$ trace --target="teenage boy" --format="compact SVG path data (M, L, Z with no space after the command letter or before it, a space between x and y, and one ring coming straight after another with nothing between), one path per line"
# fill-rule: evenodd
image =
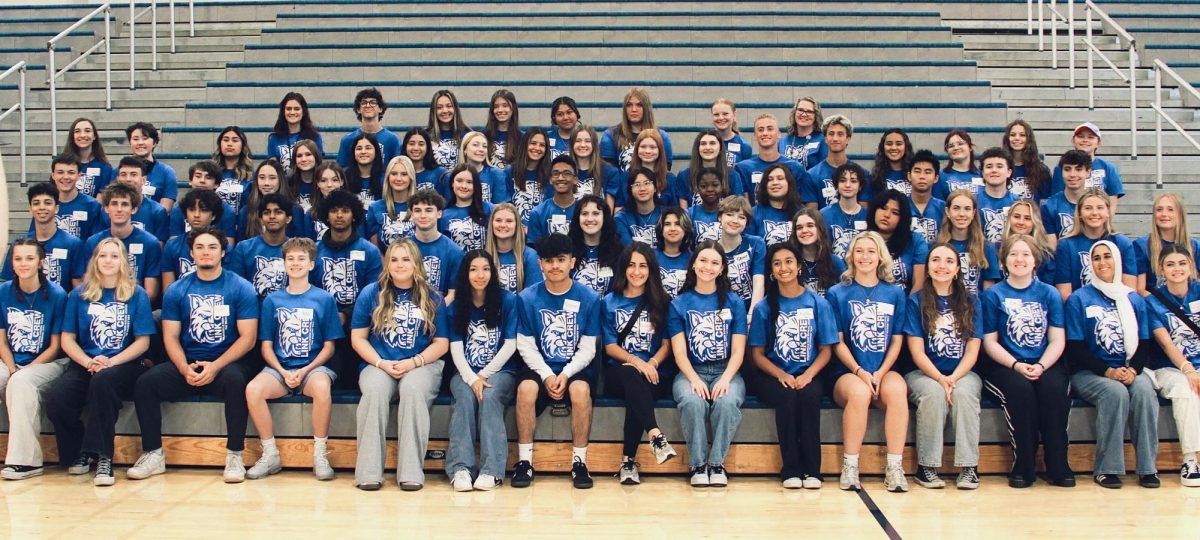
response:
M58 191L58 208L56 216L58 227L82 240L86 239L107 226L102 206L98 200L78 190L78 185L80 174L80 164L73 154L65 153L57 156L53 159L51 167L51 179ZM31 224L31 231L35 225Z
M286 231L292 219L293 203L281 194L275 193L265 195L259 204L258 210L263 229L262 235L243 240L236 245L230 259L229 270L250 282L257 294L260 301L269 294L286 286L286 272L284 268L282 247L287 238Z
M141 435L143 454L127 472L128 479L138 480L166 472L161 436L161 403L196 394L215 395L223 399L227 434L224 479L228 484L244 481L245 469L242 457L247 419L246 391L247 375L240 360L256 345L259 310L259 303L250 283L222 267L228 241L220 230L210 227L191 231L188 236L192 257L196 264L196 271L178 281L164 297L162 308L162 336L168 361L155 366L139 376L135 389L135 404Z
M837 182L833 176L834 171L849 161L847 149L853 136L853 123L844 115L833 115L823 121L822 131L828 151L827 157L807 171L811 182L801 193L803 199L806 192L809 197L804 201L811 206L822 208L839 204L839 196ZM860 195L865 192L869 183L869 178L861 177L858 179Z
M1092 158L1088 153L1080 150L1069 150L1062 155L1055 170L1060 171L1065 188L1061 188L1043 203L1041 208L1042 220L1046 233L1056 238L1073 229L1075 208L1082 194L1087 188L1090 175L1093 169Z
M185 215L190 230L211 226L220 221L224 210L224 203L214 191L192 189L183 198L178 206ZM167 290L175 281L195 271L195 264L191 257L187 235L181 235L169 239L164 248L161 267L163 291Z
M980 158L980 164L984 181L984 189L977 193L979 217L986 241L990 244L997 245L1001 242L1010 207L1019 199L1010 191L1013 168L1011 155L1005 149L994 147L984 151Z
M206 190L216 192L217 185L221 178L222 173L220 167L214 162L206 160L193 164L189 169L189 185L192 190ZM214 220L232 243L236 230L236 213L231 205L222 199L222 212L220 218ZM183 211L178 204L171 209L169 220L169 238L184 235L191 230Z
M168 164L156 160L153 154L160 139L159 131L152 124L144 122L138 122L127 127L125 131L133 156L141 159L147 163L146 182L143 189L144 197L150 198L161 204L165 210L169 214L178 199L178 185L176 171Z
M754 122L754 134L757 150L756 156L740 162L734 168L746 184L742 186L731 186L730 192L735 195L744 194L748 200L753 201L760 181L766 168L775 163L783 163L789 166L797 186L811 186L813 182L800 162L782 156L779 151L778 144L780 132L776 118L769 113L760 115ZM815 202L810 194L801 194L802 202Z
M846 162L831 171L830 176L835 181L838 198L835 204L827 206L820 210L828 235L834 257L844 260L851 241L855 235L867 229L867 213L865 208L859 204L859 195L865 184L866 170L856 163ZM827 162L823 162L813 169L817 169Z
M1093 122L1084 122L1075 129L1072 139L1074 149L1086 153L1091 159L1089 174L1084 187L1097 187L1103 189L1109 196L1110 210L1112 215L1116 215L1118 199L1124 196L1125 192L1120 174L1115 165L1095 155L1101 145L1101 130ZM1064 171L1060 165L1054 169L1051 184L1051 193L1058 193L1065 189L1065 182Z
M578 184L578 169L575 160L568 155L561 155L554 158L551 165L550 182L554 196L543 201L530 211L527 237L527 241L531 246L552 233L567 234L575 211L576 201L575 191Z
M152 304L159 298L159 284L161 273L161 245L158 239L150 233L134 226L133 217L142 203L142 195L139 189L122 182L115 182L107 186L101 194L101 200L110 223L109 228L99 231L88 238L83 251L90 257L101 240L110 237L118 238L124 243L136 281L144 288Z
M592 488L593 483L585 463L592 418L592 362L596 354L597 339L601 331L601 299L595 292L571 279L570 272L575 265L571 239L564 234L551 234L538 245L538 257L545 281L521 291L517 347L528 368L519 378L516 401L516 417L518 432L518 459L512 480L512 487L528 487L533 481L533 440L537 418L550 403L569 403L571 411L573 458L571 474L574 487L580 489Z
M422 255L424 268L431 287L437 289L442 295L447 305L453 302L455 295L455 286L463 254L458 245L438 231L438 224L441 218L445 204L443 198L433 190L419 190L409 201L409 218L414 224L414 240Z
M143 194L142 203L132 218L136 226L154 235L162 244L168 240L168 214L164 207L153 199L145 195L146 179L145 173L148 163L136 157L127 156L120 160L117 170L117 181L131 186Z
M360 90L355 97L353 109L360 123L358 128L341 139L336 162L343 167L348 167L353 164L353 151L354 141L362 132L374 135L379 146L378 151L384 164L388 164L393 157L402 155L401 141L399 137L382 125L382 120L387 109L387 105L379 90L373 87Z
M929 150L920 150L915 153L907 174L908 182L912 189L912 193L909 197L912 217L911 228L913 232L920 233L928 245L934 244L940 231L940 226L945 214L945 202L932 196L933 186L937 184L939 167L939 162L935 155Z
M69 291L80 283L90 257L90 253L84 253L84 245L83 241L59 227L56 217L59 211L58 190L51 181L31 185L27 191L27 196L33 223L32 230L27 236L35 239L44 247L45 255L42 265L48 279L62 287L65 291ZM10 281L15 278L11 260L11 245L3 263L3 269L0 273L0 280Z

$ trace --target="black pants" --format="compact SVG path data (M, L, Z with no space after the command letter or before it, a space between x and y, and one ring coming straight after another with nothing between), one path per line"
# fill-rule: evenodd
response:
M228 365L219 372L211 383L202 387L191 386L173 363L158 364L144 373L137 381L134 399L141 432L143 452L162 448L162 424L161 403L199 394L206 394L222 397L225 404L224 410L227 432L227 449L231 451L243 451L248 417L248 411L245 394L247 375L240 362Z
M1047 476L1052 479L1060 479L1073 475L1067 460L1067 423L1071 401L1069 395L1069 373L1061 360L1045 371L1037 381L1031 381L1013 370L989 360L981 367L986 388L1000 400L1009 428L1015 459L1011 474L1030 480L1035 479L1035 452L1040 438L1043 447Z
M626 404L623 434L623 456L635 457L643 435L658 426L655 414L655 401L670 394L673 378L672 374L662 375L657 385L651 383L636 369L628 365L610 366L606 366L606 380L616 397L624 397Z
M821 453L820 430L821 402L825 391L822 377L815 377L811 383L799 390L787 389L776 379L758 370L750 370L750 381L756 395L761 399L775 408L776 426L782 460L781 479L810 476L821 478Z
M66 371L48 387L42 402L47 415L53 424L61 463L70 463L83 452L109 458L113 457L114 449L115 423L124 401L133 394L135 382L145 369L139 361L132 361L105 369L93 375L75 362L71 362Z

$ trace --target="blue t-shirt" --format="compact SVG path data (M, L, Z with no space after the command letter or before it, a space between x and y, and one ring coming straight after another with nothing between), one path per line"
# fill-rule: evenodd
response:
M144 199L136 212L131 216L134 226L150 233L156 237L160 242L166 242L168 238L168 216L163 206L153 200Z
M699 193L692 189L692 171L690 166L682 168L675 178L675 193L678 198L688 202L688 207L700 206L702 202ZM736 163L730 163L728 181L730 194L743 194L745 190L742 178L734 166ZM620 189L623 193L625 189L625 178L622 178ZM670 206L678 206L678 202L673 202ZM619 200L623 200L624 195L622 194Z
M572 202L567 208L562 208L551 198L547 198L530 212L526 240L530 244L534 244L553 233L567 234L576 208L576 203Z
M790 168L797 188L801 193L801 199L807 202L817 202L805 196L809 189L804 186L812 186L813 182L809 174L800 162L781 156L777 161L765 162L759 155L738 163L735 168L742 181L745 196L749 199L752 204L756 204L756 194L764 172L768 167L776 163L782 163ZM731 184L731 194L737 195Z
M117 355L132 343L135 337L154 335L156 330L148 295L142 287L136 285L134 293L125 303L115 299L115 289L104 289L98 301L90 302L81 298L82 286L72 291L67 298L61 332L76 334L77 342L85 354L92 357L102 355L110 357Z
M925 210L923 213L910 198L908 207L912 210L912 231L921 235L926 244L932 245L937 242L938 233L942 231L942 221L946 216L946 203L940 199L931 199L925 206Z
M638 134L634 133L629 143L623 148L616 148L616 136L611 126L603 132L600 144L600 157L606 161L617 166L623 171L628 169L635 156L634 142ZM664 130L658 129L664 148L660 149L666 156L668 169L670 169L673 152L670 135Z
M766 244L760 237L749 235L743 235L742 240L738 247L726 253L727 271L732 291L742 298L742 311L749 312L753 289L753 277L765 275Z
M753 146L743 138L740 133L734 132L732 137L725 141L726 145L726 154L727 162L731 169L737 163L753 157Z
M429 333L428 322L420 307L412 302L410 289L396 289L393 317L394 324L381 335L373 330L372 317L378 306L379 283L372 283L363 290L355 304L351 322L351 329L368 329L368 341L379 356L385 360L396 361L410 358L423 351L437 338L448 339L450 327L447 309L440 295L434 294L433 299L436 310L433 323L435 327L434 332ZM365 360L359 363L359 370L364 369L367 365Z
M415 227L412 221L407 218L408 206L407 202L396 202L393 206L395 217L388 214L385 200L378 200L371 204L367 211L364 228L366 237L377 239L377 244L381 251L385 251L387 246L401 238L411 238Z
M285 233L290 238L297 238L302 237L317 240L314 230L314 222L310 214L306 214L300 204L295 204L292 209L292 219L287 225ZM236 233L234 237L238 241L246 239L248 234L248 221L250 210L249 205L244 205L237 214L236 223ZM227 226L226 217L223 213L220 226L224 231ZM328 228L321 222L322 233ZM360 223L360 234L365 225ZM174 215L172 227L175 228ZM260 235L263 228L260 223ZM190 232L190 224L186 226Z
M489 147L488 164L494 167L502 167L507 164L506 157L509 153L505 150L508 145L508 131L498 131L495 136L489 139ZM524 137L525 130L518 129L518 141ZM514 141L514 147L517 141Z
M794 212L791 216L787 211L768 205L760 205L754 209L754 215L747 233L762 238L767 246L790 241L792 237Z
M682 293L671 302L667 322L667 335L671 338L677 335L683 334L687 343L687 358L693 365L708 363L723 363L730 359L733 335L747 335L747 313L737 295L732 292L728 293L721 307L717 293L703 294L690 290Z
M148 197L161 204L164 199L178 200L178 181L176 172L171 166L164 162L156 160L152 162L152 167L147 175L143 191L144 197Z
M79 178L76 185L79 192L88 196L95 197L100 193L112 182L116 175L113 167L108 163L97 158L79 165Z
M237 243L229 257L228 270L240 276L251 283L259 298L264 298L269 294L279 290L286 286L288 279L283 262L282 243L278 245L270 245L260 235Z
M857 205L857 212L853 214L846 213L838 203L819 210L822 216L826 226L833 253L836 259L844 260L854 236L867 229L867 209Z
M336 250L329 241L321 241L317 243L317 256L314 269L310 274L310 282L332 295L340 310L349 310L354 304L359 293L369 284L377 280L383 268L380 252L377 247L364 238L359 237Z
M982 294L984 334L998 333L998 343L1017 360L1028 363L1038 363L1049 343L1048 336L1049 328L1064 328L1064 312L1061 294L1053 286L1034 279L1030 286L1019 290L1006 281L999 282Z
M576 282L585 286L600 295L607 294L615 269L607 266L602 266L599 257L599 246L585 246L583 259L577 262L576 268L572 270L571 278Z
M548 137L547 146L550 152L548 156L551 160L561 155L570 154L569 137L562 137L556 124L545 128L544 129Z
M832 177L836 168L825 160L821 160L807 170L811 182L803 188L812 200L805 202L816 202L820 209L838 205L839 196L835 183ZM860 179L860 201L862 198L862 193L866 187L867 179Z
M268 134L267 141L267 150L268 158L275 158L284 168L285 174L290 175L293 171L293 160L292 151L294 146L302 137L301 133L290 133L285 136L280 136L275 133ZM321 135L317 133L314 141L320 152L324 153L324 145ZM390 161L383 161L386 165ZM349 164L343 164L344 167Z
M654 328L650 315L655 306L646 305L633 323L623 342L618 343L619 334L629 323L643 298L629 298L618 292L611 292L603 297L603 345L619 344L620 348L644 361L648 361L662 346L666 337L664 328ZM618 365L622 363L610 357L609 365ZM666 371L661 364L658 369L660 373Z
M667 255L660 249L655 251L657 260L659 264L661 279L663 287L670 298L676 298L681 291L686 278L687 270L687 266L691 256L691 252L687 251L682 251L677 255L673 257Z
M1045 165L1039 163L1039 167L1043 168L1043 183L1040 189L1037 193L1031 193L1028 181L1028 167L1024 165L1014 165L1011 181L1010 190L1018 199L1030 199L1036 201L1043 201L1051 195L1050 184L1050 171Z
M657 192L654 199L657 206L666 207L680 206L679 201L688 199L692 196L690 186L681 185L681 181L674 173L668 172L664 183L665 188ZM621 172L618 180L619 184L614 199L614 207L622 208L636 205L629 196L628 189L628 172Z
M883 182L883 188L897 191L911 198L912 192L912 187L907 178L907 172L904 170L895 170L889 168ZM873 194L875 190L872 190Z
M45 253L42 263L48 280L60 286L65 290L72 288L72 279L81 279L85 273L86 267L91 257L91 253L85 251L84 243L79 239L59 228L48 241L42 243ZM3 268L0 272L0 280L12 281L16 278L12 267L11 244L4 260ZM31 233L28 237L36 239L35 233Z
M1153 294L1145 298L1151 333L1161 328L1167 331L1174 345L1193 367L1200 368L1200 337ZM1165 286L1158 289L1170 301L1182 310L1194 324L1200 325L1200 282L1192 281L1188 285L1188 291L1184 297L1173 296ZM1175 366L1164 353L1161 347L1152 347L1153 356L1151 367L1155 369Z
M220 221L216 224L229 239L240 238L240 233L244 230L246 207L241 208L241 218L239 222L239 213L235 211L227 202L222 201L222 215ZM192 228L185 218L184 211L181 206L177 204L172 209L169 216L168 237L185 236ZM294 216L292 224L289 226L289 230L297 224ZM241 228L237 227L239 223L243 224Z
M925 355L930 359L937 370L944 375L949 375L958 367L966 351L968 341L972 339L982 339L983 333L982 304L976 297L973 305L973 333L965 338L956 331L956 321L947 297L937 296L938 317L935 323L934 335L930 336L922 319L921 301L924 290L912 294L909 298L905 313L903 330L906 335L923 339Z
M225 170L223 173L229 175L222 180L217 186L215 191L221 198L226 203L233 209L232 216L236 216L245 203L252 185L248 180L233 178L233 171Z
M444 235L440 235L436 240L426 243L414 238L414 242L422 255L424 269L430 286L435 289L443 296L455 287L460 265L464 254L460 247Z
M1076 204L1069 201L1061 190L1044 201L1041 206L1041 218L1047 234L1062 235L1073 229Z
M497 203L504 202L512 202L518 209L522 223L527 224L530 212L546 198L548 186L538 181L537 171L526 171L524 175L524 190L517 190L514 183L513 167L506 168L504 184L512 187L507 193L507 197L499 198L493 197L493 201Z
M501 286L505 291L516 293L529 286L540 283L544 280L536 252L531 247L526 246L522 255L521 265L523 269L522 282L518 288L517 264L516 255L511 251L498 253L498 273Z
M987 268L981 268L979 264L971 260L968 241L964 240L951 240L951 244L959 254L960 273L963 278L965 288L969 293L977 295L983 290L983 281L990 281L997 282L1003 279L995 247L991 244L984 244L984 254L987 264Z
M619 169L607 162L603 162L601 168L601 189L603 194L612 197L614 201L621 197L625 189L625 176ZM583 169L579 171L578 185L574 196L579 199L586 195L593 194L595 186L595 180L592 176L590 170Z
M778 143L778 150L783 156L801 163L806 169L814 167L818 163L825 161L828 154L828 147L822 133L815 131L807 136L800 136L788 133L783 136Z
M187 243L188 238L185 236L176 236L168 241L163 250L163 254L160 267L162 275L169 272L174 274L176 279L181 278L194 272L196 268ZM229 256L229 252L226 253L226 260Z
M68 202L60 202L56 217L57 227L81 239L85 239L108 226L108 220L99 201L84 193L79 193L75 198ZM31 219L30 232L34 226Z
M837 326L843 340L860 366L869 372L875 372L881 368L893 336L901 335L907 299L904 290L898 286L881 282L870 289L853 281L849 284L840 284L830 288L826 295L837 319ZM835 373L843 373L848 371L840 362Z
M635 206L627 206L615 214L614 221L618 234L623 245L629 245L634 241L642 242L653 248L657 248L657 241L655 228L661 214L661 207L656 205L649 214L639 214Z
M827 291L820 286L817 274L816 261L801 260L803 273L804 287L815 294L824 298ZM843 258L832 258L835 275L837 276L837 282L841 282L841 277L848 268Z
M237 322L243 320L253 320L257 323L259 316L259 301L251 284L232 272L222 271L218 277L211 281L204 281L195 272L175 282L163 296L162 320L184 323L179 339L188 361L204 361L215 360L228 350L239 337Z
M695 241L697 244L705 240L718 240L720 236L720 228L718 211L709 212L700 205L689 206L686 211L693 224Z
M586 336L601 337L602 327L601 313L602 301L598 294L586 286L573 282L570 290L560 295L551 294L544 284L528 287L519 294L520 308L519 334L532 337L545 362L555 374L560 373L576 353L580 341ZM591 365L580 371L590 375Z
M17 282L10 281L0 285L0 326L5 330L9 349L13 355L16 366L24 366L29 364L49 347L51 337L59 334L61 331L67 294L62 287L52 282L45 284L33 293L22 293Z
M979 170L972 168L972 170L964 172L952 169L941 171L937 180L932 189L932 196L944 201L950 193L959 190L967 190L977 195L984 189L984 182Z
M1002 241L1003 233L1011 206L1019 199L1012 193L1007 191L1004 196L997 198L992 197L981 189L977 196L979 208L978 213L981 220L981 225L987 243L995 245Z
M447 175L448 171L442 167L439 166L421 171L416 174L416 191L428 189L443 193L442 178Z
M158 278L161 274L161 245L156 237L147 232L135 227L129 236L121 240L125 246L132 270L139 283L148 278ZM84 248L85 253L92 254L101 240L112 236L111 229L104 229L88 239Z
M461 138L466 132L456 134L451 130L438 130L437 138L431 142L430 152L432 152L435 160L438 165L448 170L453 168L458 162Z
M386 166L394 156L404 155L400 138L387 128L383 128L378 132L373 134L378 144L377 151L382 158L382 162ZM354 158L354 141L362 132L360 127L341 138L337 156L337 162L343 169L355 163ZM317 145L322 148L321 143Z
M914 269L915 265L925 265L928 253L928 246L920 234L911 233L912 237L905 251L899 254L892 254L894 262L892 269L892 273L895 283L901 285L905 291L911 290Z
M1146 285L1147 289L1160 287L1165 285L1165 281L1154 273L1151 263L1150 265L1148 244L1150 236L1146 235L1139 238L1134 241L1134 250L1139 274L1146 274ZM1200 240L1193 238L1190 241L1193 254L1193 257L1200 256ZM1175 243L1164 240L1160 240L1161 244L1164 249L1168 246ZM1197 268L1200 269L1200 264L1197 264Z
M343 338L344 334L334 299L329 293L311 285L308 290L299 294L293 294L284 289L270 294L263 302L259 324L259 340L272 342L273 351L282 367L287 370L300 369L312 363L324 347L325 342Z
M450 322L449 337L450 342L462 344L468 365L476 372L485 368L493 359L506 340L516 340L519 318L519 303L516 295L508 291L501 291L501 318L499 327L492 328L487 326L485 310L472 305L472 312L466 333L461 333L453 323L454 319L453 312L449 313L447 318ZM518 356L514 354L500 370L507 372L516 372L518 365Z
M1068 299L1065 306L1066 336L1069 341L1086 341L1089 352L1109 367L1114 368L1127 366L1126 351L1122 322L1119 316L1115 301L1111 300L1092 285L1087 285L1075 291ZM1136 291L1132 291L1127 295L1135 313L1139 340L1145 341L1150 339L1150 325L1144 300Z
M774 322L773 333L769 328L771 323L768 319L770 308L766 299L761 300L754 308L749 330L748 345L752 347L765 347L765 356L775 365L790 375L796 375L805 372L817 358L821 347L836 345L839 341L835 315L829 303L822 297L807 290L796 298L779 297L779 313Z
M1073 292L1090 283L1089 273L1091 268L1090 253L1091 247L1100 240L1109 240L1117 246L1121 258L1123 275L1136 276L1140 273L1132 242L1125 235L1117 234L1092 240L1081 234L1060 239L1056 248L1055 261L1056 267L1055 284L1070 284Z
M1122 180L1118 170L1115 165L1099 157L1094 157L1091 174L1085 182L1085 188L1097 187L1102 189L1110 196L1122 197L1125 193ZM1056 166L1053 171L1050 187L1050 193L1060 193L1066 188L1061 167Z
M471 218L469 207L450 206L445 209L438 223L439 232L449 238L465 252L474 249L482 249L484 245L488 220L493 210L492 204L486 201L482 203L482 225Z

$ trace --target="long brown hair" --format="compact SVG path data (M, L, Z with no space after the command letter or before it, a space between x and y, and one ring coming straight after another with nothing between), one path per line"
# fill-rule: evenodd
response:
M109 162L100 139L100 135L94 121L90 119L81 117L73 121L67 133L67 138L62 153L76 157L76 160L80 158L77 147L75 146L73 134L75 129L80 123L86 122L92 125L94 137L90 150L93 158L105 163Z
M591 156L589 158L589 167L586 169L591 176L593 183L593 189L591 195L603 197L604 167L606 163L599 155L599 139L595 130L589 126L579 126L571 134L568 141L568 155L579 164L579 159L575 152L574 146L580 134L586 134L590 136L593 148ZM580 174L584 171L581 167Z
M397 324L395 317L396 287L388 270L389 262L393 253L403 249L407 251L414 264L413 283L411 290L411 302L419 308L423 315L426 334L433 337L436 332L436 317L439 303L433 290L429 284L424 268L423 259L415 243L410 238L401 238L390 244L383 258L384 268L377 281L378 291L376 299L377 305L372 317L371 331L380 335Z
M502 211L511 213L515 220L512 252L515 258L516 286L518 292L524 289L524 253L526 245L525 230L521 223L520 214L516 206L509 202L505 202L495 206L488 220L484 248L492 258L493 265L499 272L500 265L498 244L492 223L496 215Z
M948 210L953 201L958 198L967 198L972 204L974 217L968 228L967 251L970 263L981 269L989 269L989 264L985 254L986 239L982 230L981 219L979 215L979 206L975 195L968 190L960 189L953 192L946 198L946 205L947 211L943 219L939 233L936 240L936 244L949 244L952 239L952 222Z
M964 342L968 341L974 333L974 298L967 292L960 267L956 269L952 277L950 293L948 297L951 313L954 318L954 329L960 339ZM921 322L927 336L931 336L935 333L938 320L941 314L938 305L938 296L935 291L931 272L926 272L920 302ZM951 243L939 241L929 250L926 262L927 268L929 259L937 249L949 249L953 254L956 267L960 265L959 254Z
M796 221L803 216L813 219L817 233L815 264L816 279L818 286L822 291L826 291L833 286L840 283L842 276L836 272L836 267L833 263L834 257L831 241L822 214L815 208L805 206L798 210L792 220L793 226L792 237L788 243L793 244L801 263L805 262L803 256L804 246L798 241L796 233L799 229L796 225ZM801 273L806 275L806 266L802 264ZM809 276L801 275L801 282L806 281Z
M1025 168L1025 180L1030 198L1032 198L1041 191L1044 185L1048 180L1047 176L1048 170L1041 160L1033 130L1029 123L1022 119L1018 119L1009 123L1006 127L1001 141L1002 147L1019 160ZM1024 128L1027 138L1026 148L1020 151L1014 151L1010 144L1009 135L1014 126L1020 126Z
M253 187L250 191L245 205L247 217L242 238L251 238L262 233L261 215L258 210L264 195L261 191L257 178L260 171L267 166L273 168L279 176L278 186L275 192L280 195L295 203L295 199L289 188L289 182L283 175L283 167L272 157L259 164L255 171Z
M615 141L618 152L633 142L638 133L635 132L625 109L631 98L637 97L643 109L643 114L641 122L641 131L657 131L657 126L654 119L652 103L648 93L644 88L636 87L629 90L625 95L622 102L622 118L620 122L612 127L615 137Z

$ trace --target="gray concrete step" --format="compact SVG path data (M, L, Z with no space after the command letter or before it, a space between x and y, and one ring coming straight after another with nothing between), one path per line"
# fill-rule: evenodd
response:
M782 4L771 10L753 11L743 9L741 4L732 4L724 11L704 11L687 9L684 3L662 11L647 11L626 6L625 9L599 13L547 7L544 11L533 13L504 13L482 14L474 10L463 10L458 12L420 13L405 10L401 12L392 11L365 16L359 11L322 10L291 14L281 14L274 26L278 28L305 28L320 24L341 27L364 28L388 26L445 26L471 24L514 26L586 25L609 25L617 27L632 25L720 25L730 24L762 26L799 24L819 26L845 24L847 20L861 21L865 25L895 26L912 25L940 25L940 19L936 11L913 12L906 9L879 11L831 6L821 10L798 10Z

